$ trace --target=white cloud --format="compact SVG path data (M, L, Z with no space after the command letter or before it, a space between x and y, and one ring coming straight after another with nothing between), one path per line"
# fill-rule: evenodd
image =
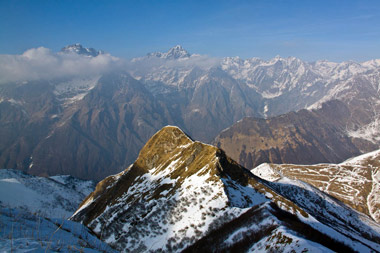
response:
M102 74L111 71L128 70L132 72L147 73L164 68L179 68L186 69L196 67L206 69L220 64L220 59L199 55L192 55L191 57L177 60L169 60L152 57L145 57L139 58L129 61L106 54L100 54L95 57L90 57L73 53L56 53L47 48L40 47L30 49L19 55L0 55L0 84L11 82L19 82L37 80L51 80L56 78L87 77Z
M27 50L22 55L0 55L0 83L13 82L18 82L43 79L47 80L64 77L87 76L96 75L115 70L125 68L125 62L119 58L106 54L101 54L95 57L89 57L72 53L57 53L53 52L49 49L42 47Z

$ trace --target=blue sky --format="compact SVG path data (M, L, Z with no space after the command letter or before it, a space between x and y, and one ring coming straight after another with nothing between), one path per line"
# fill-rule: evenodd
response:
M214 57L239 56L243 58L256 57L268 59L278 55L284 57L295 56L308 61L323 59L338 61L350 60L361 61L380 57L380 1L375 0L351 1L318 0L288 1L282 0L222 1L112 1L83 0L73 1L38 1L0 0L0 54L19 54L30 48L43 46L57 51L63 46L78 42L85 46L104 50L116 56L127 58L141 56L153 51L165 51L179 43L192 53L206 54Z

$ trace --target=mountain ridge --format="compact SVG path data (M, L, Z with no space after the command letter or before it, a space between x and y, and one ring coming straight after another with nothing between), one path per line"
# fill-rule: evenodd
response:
M216 147L192 140L178 127L169 126L161 129L143 147L136 161L123 172L105 179L98 184L95 191L86 198L71 219L85 224L108 243L118 250L169 250L180 251L192 245L208 234L221 228L224 224L235 221L244 214L250 221L255 213L263 218L261 222L246 224L248 232L259 237L249 242L250 247L257 246L256 242L268 236L277 237L282 230L286 234L285 238L292 238L289 247L295 249L301 239L292 227L297 223L309 228L313 235L319 229L325 230L328 222L338 223L344 218L338 214L340 210L355 217L360 216L360 220L352 219L352 223L333 228L340 235L329 237L327 232L321 233L322 237L357 250L376 249L380 247L376 242L379 238L380 228L363 215L359 215L352 210L337 202L330 205L323 224L318 216L318 227L311 215L299 206L297 200L293 202L277 192L286 187L278 185L278 190L270 183L255 176L232 160L221 150ZM317 240L318 248L333 247L323 240L304 236L302 249L310 249L312 245L309 240ZM227 237L232 239L231 244L216 243L214 247L224 249L239 243L245 238L230 232ZM326 195L321 194L318 200L309 199L314 203L326 200ZM293 215L293 221L285 224L285 215ZM232 231L239 231L242 227L238 225ZM347 238L353 237L359 240L354 242ZM264 245L273 245L269 239ZM300 190L298 194L305 194ZM275 244L280 247L281 242ZM261 234L257 231L266 231Z
M171 60L175 59L180 59L187 58L191 57L191 54L186 51L181 45L176 45L168 50L166 53L159 52L149 53L146 55L149 57L155 57L165 59L171 59Z
M297 112L292 112L282 115L265 119L255 118L245 118L232 126L222 131L216 138L213 143L220 148L224 149L233 159L235 159L244 166L251 169L264 162L306 164L312 164L324 162L339 162L360 154L360 148L367 146L369 150L376 148L363 140L359 145L345 133L346 120L350 115L350 111L346 105L340 101L336 100L332 100L322 105L321 109L310 111L304 109Z

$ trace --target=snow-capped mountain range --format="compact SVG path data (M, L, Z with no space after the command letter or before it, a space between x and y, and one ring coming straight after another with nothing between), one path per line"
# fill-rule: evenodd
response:
M135 160L141 147L158 130L167 124L178 125L196 139L209 143L223 130L245 117L267 118L306 108L321 108L321 104L332 99L339 99L348 107L349 115L342 123L331 120L340 133L352 139L356 148L363 153L378 148L380 137L378 125L379 106L380 60L374 60L362 63L349 62L337 63L322 61L309 63L293 57L286 58L276 57L270 60L254 58L244 60L234 56L220 59L190 53L180 46L176 46L167 52L155 53L126 62L124 67L91 75L65 77L4 83L0 85L0 167L18 169L39 175L71 174L81 178L101 179L110 174L119 172ZM86 67L97 69L99 64L106 64L114 58L99 51L76 44L64 48L59 54L76 54L76 68L80 68L81 60L91 60ZM37 50L22 56L19 60L28 59L43 50Z
M237 57L228 57L212 61L211 58L205 58L199 55L191 55L185 51L178 45L167 53L179 48L185 57L181 57L179 62L176 66L172 60L161 62L159 66L146 64L150 67L146 74L132 71L131 75L152 87L153 92L162 93L170 93L169 87L175 87L180 90L198 89L203 83L215 80L222 87L229 77L239 84L230 86L235 89L227 89L230 100L240 100L247 107L252 108L248 99L240 95L236 96L236 89L247 90L258 95L255 102L254 114L246 110L245 116L253 116L270 117L306 108L311 109L319 108L323 103L333 99L338 99L344 101L352 108L354 120L347 128L347 132L350 136L364 138L370 141L378 142L380 137L378 126L380 79L380 60L376 59L360 63L350 61L338 63L322 60L309 63L293 57L283 58L279 56L269 60L263 60L258 58L244 59ZM133 61L140 61L149 62L151 57L137 58ZM368 118L364 120L357 114L368 114ZM166 85L166 88L155 89L154 83L158 86ZM359 103L357 97L362 97L367 101ZM215 69L222 70L217 75ZM237 106L231 101L231 107ZM360 106L360 113L355 107ZM351 104L352 99L357 100Z
M249 117L242 119L230 127L222 131L215 139L213 143L225 151L234 159L247 168L251 169L259 165L264 162L280 163L309 164L314 164L323 162L328 163L338 163L351 157L359 155L364 150L372 150L377 148L377 145L363 138L354 138L347 133L347 128L352 122L353 113L344 102L337 100L330 100L317 109L309 110L304 109L297 112L291 112L278 116L265 119Z

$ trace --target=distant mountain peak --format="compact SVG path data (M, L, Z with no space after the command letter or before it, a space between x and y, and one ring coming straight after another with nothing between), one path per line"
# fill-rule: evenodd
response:
M74 53L91 57L95 57L101 54L103 54L105 53L101 50L97 50L93 48L89 48L83 47L80 43L76 43L71 45L66 46L61 49L61 52L66 53Z
M169 49L167 53L157 52L150 53L146 56L151 57L156 57L164 59L174 59L187 58L191 56L191 54L187 51L180 45L177 45Z
M174 57L178 56L178 58L183 57L188 57L191 55L180 45L176 45L167 52L168 56L174 56Z

